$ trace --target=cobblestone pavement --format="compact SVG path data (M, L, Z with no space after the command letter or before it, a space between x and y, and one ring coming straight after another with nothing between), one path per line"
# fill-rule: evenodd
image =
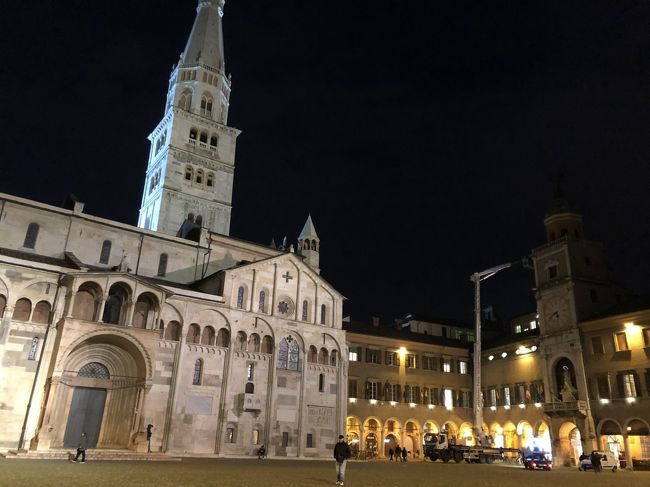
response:
M178 486L234 486L241 487L321 486L335 485L334 461L230 459L202 459L188 458L178 462L91 461L85 464L75 464L64 461L36 460L0 460L0 487L86 486L99 487L153 486L157 487ZM404 487L448 487L493 487L526 486L579 487L618 486L633 487L650 486L650 472L604 472L599 474L580 472L576 469L560 468L551 472L539 471L526 471L521 467L495 464L491 465L419 462L395 463L384 461L349 462L345 485L353 487L389 486Z

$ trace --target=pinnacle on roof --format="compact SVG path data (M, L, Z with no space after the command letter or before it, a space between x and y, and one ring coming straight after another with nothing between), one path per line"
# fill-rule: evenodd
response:
M298 238L300 239L309 238L319 238L316 231L310 213L306 222Z
M200 63L218 69L224 70L225 66L222 24L223 7L226 0L199 0L197 8L197 14L186 46L181 58L182 64L191 64Z

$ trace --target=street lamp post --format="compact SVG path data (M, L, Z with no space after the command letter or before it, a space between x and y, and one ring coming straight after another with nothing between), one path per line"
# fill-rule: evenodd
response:
M483 423L483 407L481 395L481 314L480 291L480 282L489 278L504 269L511 267L513 263L506 263L471 275L470 280L474 282L475 290L474 300L475 308L475 331L474 354L474 391L473 395L474 417L474 426L476 435L480 440L482 446L484 443L484 436L482 427Z

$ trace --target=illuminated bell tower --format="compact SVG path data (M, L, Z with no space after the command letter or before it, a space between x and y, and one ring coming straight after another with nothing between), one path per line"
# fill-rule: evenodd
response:
M199 0L194 24L185 48L170 76L164 117L149 136L151 146L139 218L138 226L175 236L189 212L202 217L202 227L228 236L230 224L236 141L240 131L227 125L231 81L225 70L222 24L224 0Z

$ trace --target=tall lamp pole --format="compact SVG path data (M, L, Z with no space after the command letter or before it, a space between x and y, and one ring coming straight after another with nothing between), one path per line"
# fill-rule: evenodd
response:
M484 442L484 436L482 427L483 423L483 406L481 398L481 313L480 290L480 282L491 277L500 271L511 267L513 263L506 263L471 275L470 280L474 282L475 290L475 332L474 355L474 391L473 395L474 417L474 426L477 436L480 440L482 446Z

